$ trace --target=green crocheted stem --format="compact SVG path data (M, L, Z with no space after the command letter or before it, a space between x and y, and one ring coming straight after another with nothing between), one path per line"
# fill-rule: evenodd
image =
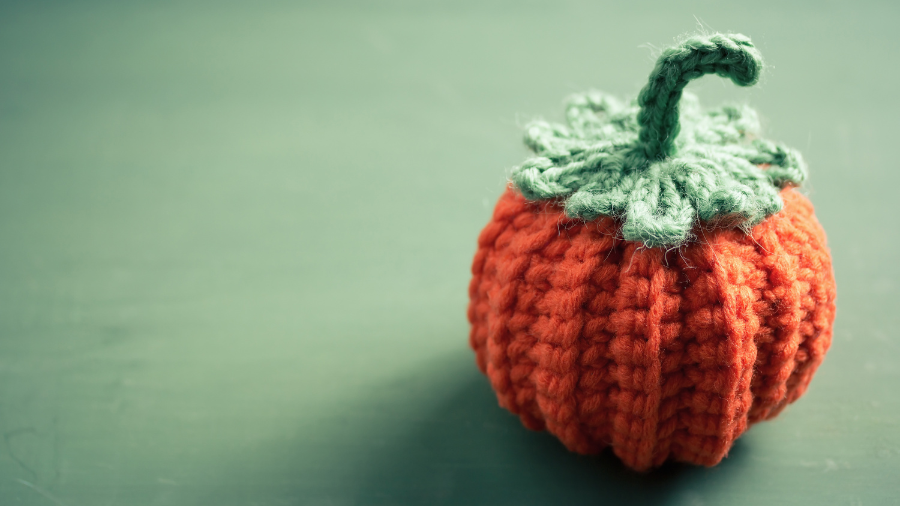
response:
M638 95L638 103L642 107L637 117L640 126L639 139L649 160L665 158L673 154L676 137L680 130L678 104L685 86L692 80L707 74L714 74L729 78L738 86L750 86L758 82L763 60L748 37L737 34L717 34L710 36L699 36L688 39L677 46L666 49L659 58L647 84Z
M511 172L512 184L529 200L555 200L563 204L567 216L590 221L604 215L622 220L622 238L628 241L639 241L649 247L676 247L692 239L695 225L739 227L746 230L782 209L780 190L789 185L799 185L806 177L806 167L799 153L783 145L761 138L757 113L747 106L725 106L707 111L700 108L697 98L682 90L689 81L713 72L745 87L758 81L762 65L760 56L746 36L715 34L693 37L663 52L640 97L628 104L597 91L574 95L567 103L565 126L537 120L528 124L524 141L536 154Z

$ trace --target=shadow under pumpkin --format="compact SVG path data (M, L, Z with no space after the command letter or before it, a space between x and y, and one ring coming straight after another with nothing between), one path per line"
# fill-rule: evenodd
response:
M663 504L693 492L705 479L726 480L748 464L751 445L742 438L737 441L726 458L717 467L707 468L670 462L655 470L641 474L628 469L608 449L596 456L584 456L567 451L561 443L546 432L535 432L525 428L517 417L500 408L488 381L473 364L459 374L459 383L445 390L446 396L436 409L420 415L404 437L387 442L381 451L364 459L368 464L355 485L358 504L613 504L646 505Z

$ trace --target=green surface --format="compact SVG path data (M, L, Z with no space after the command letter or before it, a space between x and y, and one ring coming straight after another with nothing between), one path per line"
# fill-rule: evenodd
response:
M725 8L720 2L615 6L597 3L413 4L320 7L292 4L1 4L0 9L0 459L0 505L670 504L675 505L812 504L895 504L900 490L900 311L900 233L895 225L900 181L898 158L898 4L808 2L805 6L772 1ZM712 105L730 99L750 103L762 113L767 137L802 150L810 166L809 191L831 240L839 291L834 346L806 396L774 421L754 427L716 469L670 466L649 475L629 474L612 457L575 457L548 435L528 431L497 405L467 346L466 289L475 240L504 184L506 172L525 158L519 125L540 114L557 121L563 96L590 88L633 97L644 83L656 48L697 27L695 15L713 29L750 35L770 65L761 84L748 90L711 76L687 87Z

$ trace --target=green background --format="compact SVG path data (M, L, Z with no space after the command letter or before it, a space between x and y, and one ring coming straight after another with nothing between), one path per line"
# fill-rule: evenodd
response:
M178 3L2 3L0 16L0 505L562 504L836 504L854 506L895 503L900 488L900 227L896 224L900 103L896 3L766 2L676 4L661 2L370 3L357 5ZM833 346L808 394L774 421L753 427L716 469L671 465L646 475L630 474L609 454L591 458L569 454L553 437L525 430L516 418L499 408L467 345L466 292L473 247L512 166L524 160L521 125L537 116L561 121L564 96L593 87L628 97L636 95L653 65L654 51L699 28L749 34L768 61L764 80L749 90L711 76L689 86L709 106L728 100L753 103L764 119L767 136L802 150L811 166L808 192L829 235L840 296Z

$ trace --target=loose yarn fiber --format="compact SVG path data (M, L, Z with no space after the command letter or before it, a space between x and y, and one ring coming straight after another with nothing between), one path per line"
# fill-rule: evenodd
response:
M470 343L502 406L519 416L526 427L552 432L572 451L591 454L609 447L627 466L643 472L670 459L708 466L717 464L749 425L773 417L804 393L831 342L836 292L825 235L814 214L812 204L792 187L806 176L798 154L774 144L748 137L759 125L750 109L726 108L701 115L691 99L681 111L680 136L677 102L686 81L703 73L727 75L739 84L756 82L760 60L746 36L718 34L690 39L663 54L636 106L626 107L599 93L575 96L567 112L568 128L539 123L531 126L525 141L552 164L542 168L530 161L517 170L478 240L469 290ZM672 220L690 211L692 219Z

